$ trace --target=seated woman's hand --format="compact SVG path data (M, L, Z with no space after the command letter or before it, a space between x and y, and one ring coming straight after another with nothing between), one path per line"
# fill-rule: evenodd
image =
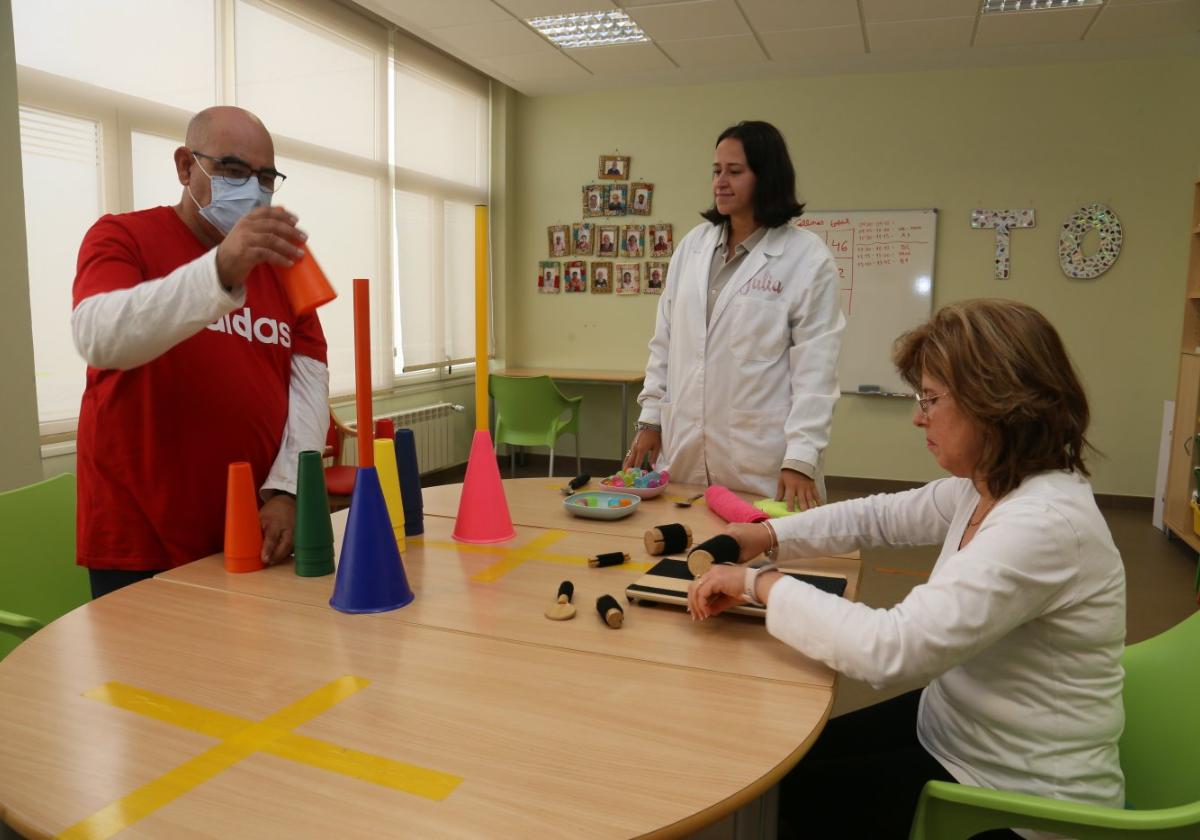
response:
M771 534L762 523L733 523L726 528L724 533L734 537L740 548L738 563L745 563L765 553L771 546Z
M688 609L694 620L703 620L744 602L743 594L746 567L739 565L718 564L690 583L688 595Z

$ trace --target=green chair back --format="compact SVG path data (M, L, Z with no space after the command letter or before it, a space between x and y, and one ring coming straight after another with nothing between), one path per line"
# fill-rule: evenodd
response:
M1125 669L1123 696L1127 724L1120 740L1120 759L1126 782L1126 809L1121 810L942 782L928 782L921 795L909 840L964 840L981 831L997 828L1030 828L1056 832L1083 840L1194 840L1200 836L1200 716L1194 706L1200 696L1200 612L1157 636L1126 648L1122 662Z
M1156 636L1128 647L1123 660L1126 676L1124 688L1125 729L1120 742L1120 761L1126 777L1126 797L1129 807L1141 810L1166 808L1200 801L1200 715L1195 704L1200 703L1200 612Z
M88 572L75 564L75 476L64 474L36 484L0 493L0 660L32 632L91 599Z
M527 377L512 377L492 374L489 378L489 393L495 402L496 418L496 431L495 442L526 446L539 445L553 447L558 437L568 432L578 435L579 407L582 397L567 398L561 394L549 376ZM562 416L570 410L569 416Z

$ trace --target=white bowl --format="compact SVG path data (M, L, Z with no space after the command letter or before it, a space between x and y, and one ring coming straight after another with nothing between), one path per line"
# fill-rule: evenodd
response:
M578 493L566 498L563 503L565 509L570 513L576 516L601 520L614 520L623 518L633 513L638 507L640 500L639 496L615 491L590 491ZM621 507L607 507L607 501L613 497L620 499L629 499L631 504ZM596 498L599 502L599 506L593 507L586 506L582 501L589 498Z

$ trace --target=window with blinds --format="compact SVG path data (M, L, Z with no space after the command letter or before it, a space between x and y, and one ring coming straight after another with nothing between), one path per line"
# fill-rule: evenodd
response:
M313 253L339 292L339 298L319 311L328 343L332 394L353 392L352 279L372 279L373 388L385 390L407 377L430 377L473 357L473 280L473 204L488 202L489 94L487 78L347 7L314 0L155 0L120 0L83 4L70 0L13 0L39 413L45 433L73 428L86 373L70 338L71 291L78 247L86 230L101 215L178 203L183 195L171 160L193 112L212 104L236 104L259 115L275 139L276 165L289 179L273 200L299 216Z

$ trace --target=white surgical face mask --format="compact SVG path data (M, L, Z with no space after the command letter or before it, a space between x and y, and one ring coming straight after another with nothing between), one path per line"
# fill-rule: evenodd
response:
M251 177L244 184L232 185L224 175L209 175L197 161L197 166L209 177L211 185L211 196L209 205L201 207L188 186L189 195L198 208L201 216L208 221L224 235L228 234L239 220L256 208L270 206L272 194L262 188L257 178Z

